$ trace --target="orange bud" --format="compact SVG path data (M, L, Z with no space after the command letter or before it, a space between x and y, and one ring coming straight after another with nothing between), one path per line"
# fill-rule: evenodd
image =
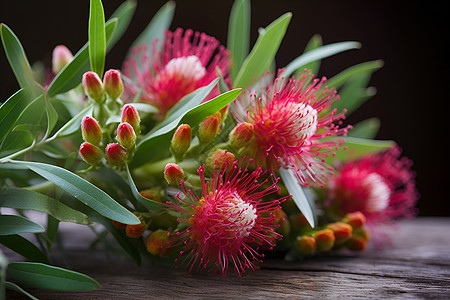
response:
M85 143L82 143L79 149L79 151L80 155L85 162L91 165L95 165L99 163L101 159L102 154L99 148L87 142L83 142Z
M170 149L172 153L175 157L179 157L183 155L189 148L191 143L192 133L190 125L186 124L181 124L177 129L174 134L171 143Z
M147 241L147 251L152 254L155 255L159 255L163 253L164 247L167 243L168 239L168 231L159 229L151 233Z
M200 143L208 143L212 142L218 133L219 131L219 127L221 120L221 118L220 113L216 113L212 115L205 118L205 119L201 124L198 131L198 136Z
M140 134L140 117L136 108L131 104L125 104L122 109L121 122L124 123L126 122L130 124L133 128L136 134Z
M362 212L359 211L355 212L346 214L342 220L342 222L346 223L350 225L355 229L362 227L365 223L366 222L366 218Z
M54 74L58 74L68 63L72 61L73 57L73 56L71 52L66 46L62 45L59 45L54 48L52 55L52 70Z
M314 253L316 251L317 245L316 240L314 237L303 235L305 236L299 236L296 241L295 246L298 251L302 254L306 255L310 255Z
M108 144L105 150L105 157L109 164L113 166L120 166L125 162L127 155L126 151L123 147L118 144L114 143L109 143L111 144Z
M232 153L227 151L228 150L218 150L209 154L206 160L206 167L210 170L214 170L214 168L220 169L223 167L225 163L230 163L234 161L235 157Z
M169 163L165 166L164 175L165 179L168 183L172 185L176 185L180 184L180 181L184 179L184 172L182 168L178 165L173 163Z
M326 228L330 229L334 232L335 238L335 244L338 245L343 243L349 239L352 235L353 228L349 224L341 222L335 222L337 223L332 223L327 225Z
M134 149L136 142L136 135L133 128L130 124L125 122L120 124L119 125L117 129L117 137L116 137L120 145L127 150L131 150Z
M113 220L112 219L112 223L116 228L121 229L122 229L126 228L127 224L124 224L120 222Z
M220 110L219 111L221 117L221 121L222 120L224 121L227 115L228 111L228 109L229 105L227 105Z
M125 231L127 236L133 238L139 238L145 232L146 228L145 224L141 222L141 223L133 225L126 225Z
M115 99L119 97L122 93L124 89L124 87L120 72L118 70L110 69L104 75L103 83L105 91L112 99Z
M335 236L333 231L329 229L324 229L314 233L314 238L316 239L318 251L323 252L330 250L334 245L335 240Z
M364 238L360 236L352 236L345 244L346 247L351 250L356 251L362 251L366 249L368 241Z
M89 116L85 116L82 120L81 124L82 136L83 140L97 146L100 144L102 137L102 130L96 119L93 118Z
M231 146L236 148L240 148L246 145L250 142L253 137L254 133L254 128L253 124L249 123L240 123L230 132L229 139Z
M82 80L82 83L86 94L97 102L102 102L104 98L104 90L102 82L98 75L94 72L89 71L89 72L84 73Z

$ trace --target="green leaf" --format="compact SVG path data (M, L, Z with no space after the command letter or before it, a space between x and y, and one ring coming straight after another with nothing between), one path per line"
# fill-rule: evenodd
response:
M339 111L346 109L346 115L349 116L353 112L365 102L376 94L376 88L366 88L367 85L370 79L371 73L364 73L353 76L339 92L340 100L334 103L333 106L335 108Z
M98 282L86 275L73 271L40 263L24 262L15 262L9 264L7 271L8 276L21 283L36 287L55 290L72 291L92 290L100 287Z
M32 210L44 212L63 222L69 222L87 225L91 223L88 217L84 214L69 207L55 199L40 193L20 188L10 187L12 188L7 188L0 192L0 206L18 209Z
M142 204L145 208L149 210L156 211L161 210L165 205L159 202L152 200L146 198L142 196L141 195L137 189L137 188L133 180L129 169L127 164L126 168L129 185L130 185L133 195L138 202Z
M314 50L312 50L301 55L295 59L284 68L284 72L281 73L285 78L289 78L293 73L295 71L303 67L307 64L339 53L345 51L353 49L359 49L362 45L358 42L340 42L323 46ZM331 85L326 84L330 87Z
M179 114L177 118L172 121L168 124L154 131L143 140L139 144L136 149L134 157L130 165L132 167L140 166L146 162L160 158L161 154L168 150L172 136L176 129L181 124L189 124L192 128L196 126L208 116L220 110L236 98L240 94L241 90L239 89L234 89L218 96L189 110Z
M331 78L327 80L327 86L334 87L338 90L347 82L356 75L369 72L371 74L381 68L384 64L382 60L376 60L374 61L365 62L351 67L350 67Z
M42 92L42 88L35 82L31 67L29 63L23 48L18 38L9 27L5 24L0 24L0 34L4 49L8 60L18 82L21 88L29 88L30 92L35 96Z
M11 282L5 282L5 284L6 288L23 294L30 298L32 300L37 300L39 299L35 297L21 288L21 287Z
M304 215L308 222L313 229L315 226L315 213L312 208L311 204L307 198L302 188L299 184L296 178L291 169L280 168L280 175L288 191L292 196L292 198L302 214Z
M45 97L45 110L47 118L47 131L45 135L46 137L50 135L51 132L56 124L58 120L58 114L57 112L51 103L49 98Z
M126 224L139 224L140 222L136 216L118 203L102 190L79 176L67 170L60 167L48 164L34 162L16 161L10 161L13 163L23 165L58 186L76 198L83 203L92 208L104 216L116 221Z
M252 50L243 63L233 83L233 87L239 87L245 89L247 88L266 71L268 70L277 52L281 42L284 36L292 15L291 13L286 13L274 21L261 32Z
M129 0L121 4L111 16L111 18L117 18L118 21L116 29L111 37L107 46L107 51L113 47L119 39L120 39L127 29L130 23L135 11L136 7L136 0Z
M165 5L161 7L144 30L133 43L128 52L125 61L132 57L134 57L137 63L138 68L142 70L143 68L141 64L143 53L138 54L132 53L132 49L142 44L147 44L147 51L146 55L151 58L152 56L152 43L156 38L158 41L156 49L159 49L162 45L162 41L164 38L164 32L169 29L169 27L172 21L175 9L175 2L169 0ZM131 74L132 80L136 79L135 74Z
M305 68L306 69L311 70L311 73L317 75L320 67L321 61L322 60L317 60L310 62L302 66L296 70L294 75L296 75L300 73L303 73ZM306 53L321 47L323 46L322 37L316 33L309 41L304 51L304 53Z
M234 80L238 72L249 52L250 40L250 30L251 8L249 0L236 0L233 4L229 19L228 38L228 48L230 51L232 60L232 64L230 72L232 81Z
M65 66L56 76L51 83L47 90L47 94L50 96L54 96L60 93L64 93L72 89L81 83L83 74L89 70L89 41L76 53L72 61ZM117 19L110 19L105 25L105 30L107 45L117 25Z
M336 151L336 155L332 158L325 158L328 164L332 164L332 161L339 161L344 162L350 160L354 160L359 158L365 155L376 153L383 150L386 150L396 145L395 141L389 140L377 140L365 139L353 137L346 137L343 145Z
M370 139L374 139L376 136L379 130L380 126L380 122L378 118L369 118L358 123L353 126L353 129L349 130L348 136L357 138Z
M54 139L58 137L62 137L70 135L76 132L80 129L81 125L81 122L84 116L92 116L93 108L93 104L91 104L87 106L58 130L51 139Z
M47 256L37 247L32 243L23 237L19 235L8 235L0 236L0 243L6 247L23 256L29 260L38 262L49 263Z
M28 93L23 88L13 95L0 106L0 143L7 134L11 131L13 127L20 115L30 102L31 100Z
M8 235L24 233L36 233L45 232L44 227L23 217L14 215L0 215L0 235Z
M101 79L103 76L104 68L105 64L106 46L105 23L105 19L103 7L101 0L91 0L90 3L89 26L88 30L89 44L89 52L90 66L92 71L98 74Z

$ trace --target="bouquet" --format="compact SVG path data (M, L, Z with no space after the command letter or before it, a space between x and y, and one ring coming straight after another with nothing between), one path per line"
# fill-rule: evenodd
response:
M359 42L345 42L323 45L320 36L313 36L302 53L285 67L275 66L274 59L292 16L287 12L259 31L259 38L250 50L250 3L246 0L236 0L230 13L227 46L208 34L180 28L169 31L175 8L173 1L165 4L152 19L147 27L131 46L120 70L105 68L105 56L126 30L136 8L135 1L125 1L106 21L101 0L90 0L88 43L74 54L63 44L54 48L51 68L45 74L31 67L19 39L5 23L0 25L2 44L20 89L0 106L0 126L0 243L26 258L28 262L11 262L0 252L1 292L8 288L27 294L20 285L25 284L46 288L86 290L98 287L98 282L85 275L50 264L50 258L58 233L60 221L95 226L99 242L115 240L116 248L139 264L145 258L178 267L188 274L205 271L224 277L230 274L240 277L244 272L257 268L267 256L295 260L342 251L363 251L371 239L377 248L389 245L389 237L383 228L399 219L414 216L417 193L410 159L401 156L401 148L393 141L374 140L380 124L375 117L353 125L346 124L345 118L374 95L374 89L367 86L372 73L382 67L382 61L372 61L352 66L331 78L317 76L321 59L360 47ZM29 210L45 213L47 224L39 224L29 218ZM51 275L58 283L41 280L43 274Z

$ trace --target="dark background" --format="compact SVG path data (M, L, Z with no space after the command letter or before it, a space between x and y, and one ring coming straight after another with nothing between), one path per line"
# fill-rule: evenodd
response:
M264 27L285 12L292 11L293 17L276 58L277 67L283 67L300 54L312 35L318 33L322 35L324 44L343 41L359 41L363 45L362 49L349 51L323 60L319 75L331 77L352 65L381 58L385 63L384 67L373 75L371 85L377 88L378 94L347 119L352 124L370 117L377 117L382 121L378 139L394 139L403 149L403 154L414 161L413 169L417 172L417 184L421 197L418 204L421 215L450 216L450 198L447 191L450 150L447 146L449 136L447 116L448 112L449 62L444 45L450 37L446 29L449 12L444 7L444 1L364 1L266 0L252 0L252 46L256 39L258 27ZM59 44L64 44L75 53L87 40L89 1L5 1L1 0L0 22L6 23L20 39L31 63L41 60L50 66L52 48ZM179 27L203 31L214 36L226 45L228 17L233 1L184 0L176 2L177 7L171 29ZM131 43L145 27L153 15L167 1L157 0L140 0L129 30L107 56L106 68L119 68ZM2 48L0 52L0 101L4 101L19 88L8 65ZM106 19L123 1L104 0Z

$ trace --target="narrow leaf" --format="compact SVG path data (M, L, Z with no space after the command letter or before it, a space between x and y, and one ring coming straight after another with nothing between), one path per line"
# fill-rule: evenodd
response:
M101 0L90 0L90 7L89 26L88 30L89 44L89 55L91 70L99 75L100 78L102 78L105 64L106 46L105 23L105 19L103 7Z
M357 138L370 139L374 139L376 136L379 130L380 126L380 120L377 118L370 118L365 120L364 120L354 125L353 127L354 128L349 131L348 136Z
M0 235L8 235L24 233L36 233L45 232L44 227L23 217L14 215L0 215Z
M70 135L74 133L80 129L81 127L81 122L84 116L92 116L93 107L93 103L92 105L87 106L82 110L75 116L64 125L56 132L52 138L53 139L58 137L62 137Z
M82 76L85 72L89 71L89 41L77 52L71 62L66 65L56 76L51 83L47 90L47 94L50 96L54 96L60 93L64 93L72 89L82 82ZM105 25L105 29L106 39L108 43L117 25L117 19L110 19Z
M21 89L13 95L0 106L0 144L3 139L11 130L16 122L18 118L25 108L30 103L31 99L25 89Z
M370 74L381 68L384 64L382 60L376 60L372 61L366 62L350 67L331 78L327 80L327 85L334 87L338 90L350 79L354 77L355 75L363 73L369 72Z
M35 96L42 92L42 88L35 82L32 70L23 48L18 38L9 27L5 24L0 24L0 34L4 49L8 60L18 82L21 88L29 88L30 92Z
M300 73L303 73L305 68L306 69L311 70L311 73L317 75L320 67L321 61L320 59L308 63L302 66L296 70L294 75L296 75ZM321 47L323 46L322 37L316 33L309 41L304 51L304 53L306 53Z
M286 13L274 21L261 32L252 50L243 63L233 83L233 87L239 87L245 89L248 87L266 71L268 70L277 52L281 42L284 36L292 15L291 13Z
M25 295L32 300L38 300L38 298L34 297L34 296L27 292L19 286L17 284L10 282L6 281L5 284L6 288L23 294Z
M11 187L0 192L0 206L5 207L19 209L32 210L44 212L52 216L60 221L82 224L89 224L91 223L88 217L84 214L71 208L55 199L40 193L24 189Z
M377 140L365 139L353 137L346 137L343 145L336 151L336 155L332 158L325 158L328 164L332 164L332 161L345 161L357 159L365 155L376 153L383 150L386 150L396 145L395 141L389 140Z
M9 264L7 272L8 275L15 280L21 283L36 287L55 290L72 291L92 290L100 287L98 282L86 275L73 271L40 263L24 262L15 262Z
M135 215L130 212L118 203L102 190L79 176L67 170L60 167L48 164L34 162L16 161L12 161L12 163L24 165L36 173L60 187L83 203L92 208L104 216L116 221L126 224L139 224L140 222Z
M136 10L136 0L129 0L121 4L111 16L111 18L117 18L118 21L117 26L113 34L108 43L107 47L107 51L113 47L126 31Z
M314 212L309 201L306 196L301 186L300 186L293 173L291 169L280 168L280 175L288 191L292 196L292 198L302 214L304 215L308 222L313 229L315 227Z
M249 52L250 40L250 30L251 8L249 0L236 0L234 3L230 14L228 32L228 49L231 51L232 65L230 72L232 80L233 81Z
M339 53L345 51L353 49L357 49L361 47L360 43L356 42L341 42L337 43L326 45L311 51L305 53L301 55L295 59L289 64L283 69L286 69L282 73L285 78L287 78L291 76L295 70L299 69L303 67L307 64Z
M143 164L143 163L158 159L169 147L171 138L177 127L181 124L189 124L192 128L196 126L208 116L220 110L236 98L240 94L241 90L239 89L234 89L218 96L179 115L178 117L168 124L147 136L146 139L140 142L136 149L134 157L130 165L131 167L135 167Z
M0 244L2 244L6 247L23 256L29 260L38 262L49 263L47 256L37 247L31 242L19 235L13 235L8 235L0 236Z
M165 206L161 203L153 200L148 199L142 196L141 195L138 190L132 178L128 165L127 164L126 168L129 185L130 185L133 195L138 202L142 204L146 208L153 211L161 210Z

